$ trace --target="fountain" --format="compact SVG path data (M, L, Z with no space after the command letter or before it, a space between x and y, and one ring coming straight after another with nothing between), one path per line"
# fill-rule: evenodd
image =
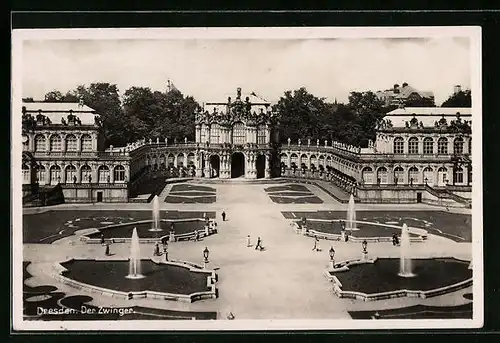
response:
M152 202L153 204L152 219L152 226L150 230L148 231L162 231L161 227L160 226L160 219L159 200L158 195L155 195Z
M406 224L403 224L401 236L400 249L401 247L400 254L400 271L398 275L406 278L416 276L412 272L412 262L410 257L408 257L409 253L410 245L410 241L409 230Z
M351 231L356 230L356 219L355 206L354 197L352 193L350 196L347 213L347 217L346 230L350 230Z
M139 238L137 233L137 229L135 227L133 230L131 244L131 251L129 263L129 274L125 278L132 279L140 279L144 277L141 273L140 256Z

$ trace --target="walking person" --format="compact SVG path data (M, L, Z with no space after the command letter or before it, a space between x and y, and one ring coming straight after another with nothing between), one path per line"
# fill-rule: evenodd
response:
M105 255L107 256L110 256L110 246L108 242L106 245L105 251Z
M224 211L221 213L222 219L224 222L226 218L226 213Z
M247 247L251 247L251 239L250 235L247 235Z
M319 244L319 239L316 235L315 239L314 244L312 251L321 251Z
M256 247L255 245L255 250L263 250L262 241L260 237L258 237Z
M196 230L195 237L195 241L199 241L200 239L200 234L198 230Z
M102 232L101 235L100 241L101 245L104 245L105 242L104 235Z
M154 254L152 255L156 256L160 256L160 251L158 242L156 242L154 250Z

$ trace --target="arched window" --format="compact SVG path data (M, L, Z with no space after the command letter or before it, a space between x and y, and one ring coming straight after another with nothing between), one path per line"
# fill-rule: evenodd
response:
M371 167L364 167L362 171L362 179L365 184L373 184L373 171Z
M432 138L428 137L426 137L423 142L423 153L426 154L433 154L434 152L434 142Z
M438 154L448 154L448 139L444 137L440 137L438 141Z
M87 183L91 182L91 177L92 171L91 167L87 165L83 165L80 170L81 182L83 183ZM95 183L95 180L94 181Z
M403 154L404 152L404 139L401 137L396 137L394 140L394 154Z
M418 184L419 182L419 173L418 168L414 167L411 167L408 171L408 182L411 184Z
M294 165L298 167L299 165L298 161L298 157L294 152L291 156L291 165L296 164Z
M114 169L114 182L124 182L125 180L125 167L121 165L117 165Z
M68 165L65 170L65 182L68 183L74 183L76 179L76 167L72 165Z
M72 134L68 134L70 135L67 135L65 140L66 142L66 151L77 151L77 138Z
M380 167L377 171L377 182L381 184L387 184L388 182L388 176L387 169L384 167Z
M50 137L50 151L56 151L54 152L61 151L62 149L62 141L60 136L56 134L55 134Z
M187 164L188 166L193 165L194 165L195 156L194 153L189 153L187 156Z
M327 163L326 161L327 166L331 166L332 164L332 160L331 156L328 156L327 159Z
M167 162L168 166L173 166L174 164L175 158L173 154L169 154L167 158Z
M262 124L257 127L257 144L265 144L267 143L266 134L267 133L266 126Z
M245 144L246 142L246 132L244 124L240 122L233 124L232 140L234 145L235 144Z
M462 184L464 181L464 175L463 168L461 167L456 167L455 169L454 167L453 180L454 184Z
M220 126L217 124L212 124L210 128L210 143L213 144L217 144L219 143L220 135Z
M81 138L81 151L92 151L92 139L90 135L86 134L83 134Z
M60 166L56 165L52 165L50 169L50 184L54 185L59 183L61 179L61 170Z
M418 154L418 139L419 138L413 137L408 140L408 153L411 154Z
M447 174L448 172L446 168L444 167L440 167L438 170L438 186L445 186L447 183Z
M46 149L46 139L44 135L37 135L35 138L35 151L38 152L45 151Z
M454 140L454 154L463 154L464 142L463 138L459 137Z
M30 184L31 182L30 173L30 169L28 165L26 164L22 164L22 172L23 184Z
M426 167L423 171L423 179L424 183L429 184L427 185L433 186L434 184L434 172L432 168L430 167Z
M104 165L101 165L98 169L98 182L101 183L105 183L109 182L110 178L110 171L108 167Z
M320 165L318 166L323 166L324 168L325 164L325 159L323 155L320 155L318 164Z
M42 165L38 165L37 172L37 179L39 184L41 185L45 185L46 181L46 168Z
M404 171L402 167L396 167L394 170L394 183L396 184L400 184L404 183Z
M178 167L183 166L185 165L184 156L184 154L180 153L177 157L177 165Z
M300 157L300 159L299 162L301 168L303 164L306 165L307 165L307 155L303 154Z
M290 167L288 164L288 155L286 153L282 153L280 156L280 162L284 164L285 166Z
M29 137L26 135L22 135L22 145L23 151L28 151L29 149Z
M315 155L312 155L310 159L310 164L311 168L313 166L317 167L317 159Z
M161 168L164 169L166 165L165 166L166 160L165 155L163 154L161 154L159 158L159 163Z

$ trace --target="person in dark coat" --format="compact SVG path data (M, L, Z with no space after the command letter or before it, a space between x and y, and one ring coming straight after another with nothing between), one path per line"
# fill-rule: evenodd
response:
M160 256L160 250L158 242L156 242L154 252L154 256Z
M110 256L110 247L109 242L107 245L106 243L105 254L106 256Z
M258 237L256 247L255 245L255 250L263 250L262 241L260 237Z
M224 220L225 222L226 215L227 214L223 211L221 214L223 222Z
M105 234L101 233L100 241L101 245L104 245L105 241L104 235Z

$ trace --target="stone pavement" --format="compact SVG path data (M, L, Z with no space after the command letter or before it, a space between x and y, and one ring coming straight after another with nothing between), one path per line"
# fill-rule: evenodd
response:
M313 239L296 234L289 221L283 218L281 211L343 210L348 206L330 201L323 204L274 204L263 190L267 185L250 183L234 185L230 183L209 185L217 188L217 202L213 204L173 204L161 203L161 209L216 211L219 233L198 242L178 242L169 244L169 258L202 263L202 250L207 246L210 251L209 268L219 268L219 298L215 300L204 300L189 304L177 302L140 299L126 302L97 294L92 294L94 304L105 306L117 305L121 306L138 305L176 310L217 311L223 319L230 310L239 319L350 319L347 311L408 306L418 303L444 305L457 304L464 301L461 296L467 290L425 300L404 298L373 302L361 302L338 298L333 294L331 283L322 275L329 262L328 250L332 242L320 241L323 252L312 252ZM28 281L31 285L54 283L52 266L58 262L71 258L104 258L104 247L80 242L77 235L59 240L50 245L44 244L25 244L23 250L24 260L33 262L27 269L35 277ZM426 243L412 244L411 253L413 257L453 256L458 258L471 259L471 243L457 243L442 237L431 235ZM56 206L59 210L91 209L139 209L150 210L152 204L98 204L100 205ZM360 256L361 246L354 243L334 242L337 261ZM357 209L386 210L442 210L428 205L357 205ZM369 244L369 254L380 257L399 257L399 249L388 243ZM113 244L110 251L116 255L111 258L128 258L130 249L129 244ZM254 243L259 235L266 250L258 251L245 245L248 234ZM141 254L143 258L152 257L153 244L141 244ZM68 294L82 294L81 290L58 284L59 288ZM311 185L305 185L323 199L328 196ZM220 215L223 209L227 214L227 221L223 222Z

